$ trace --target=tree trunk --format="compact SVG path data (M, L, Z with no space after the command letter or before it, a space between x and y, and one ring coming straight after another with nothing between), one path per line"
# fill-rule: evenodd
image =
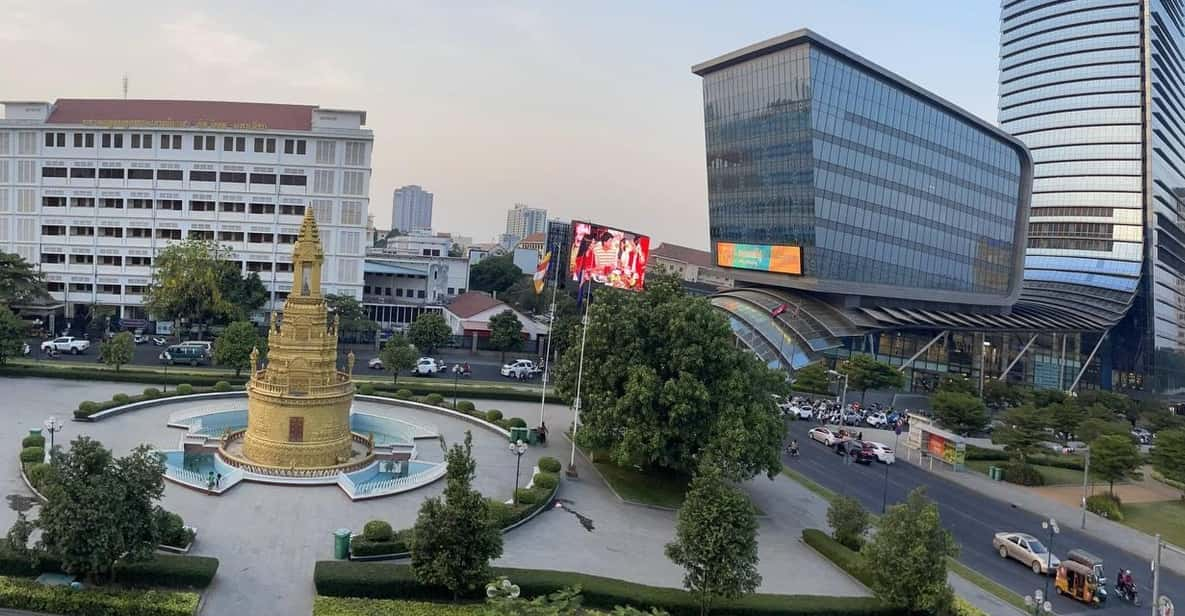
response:
M241 366L236 366L235 371L235 377L239 379L241 372Z
M398 369L397 367L392 369L393 377L393 385L397 385Z

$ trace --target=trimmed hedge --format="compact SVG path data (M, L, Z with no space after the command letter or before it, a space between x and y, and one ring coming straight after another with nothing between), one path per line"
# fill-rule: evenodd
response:
M533 481L534 488L549 491L555 488L559 482L559 478L556 473L540 472L534 476Z
M369 383L363 383L358 386L358 393L365 395L375 395L375 389L373 385Z
M371 542L384 541L390 541L394 534L391 526L388 522L381 520L370 520L364 526L363 535L366 540Z
M8 364L0 368L0 376L11 377L28 377L61 378L73 380L91 380L117 382L165 384L187 383L197 386L213 386L221 379L236 384L246 383L247 376L235 377L231 375L214 373L210 375L170 371L168 375L156 371L139 370L125 366L119 371L92 368L72 362L56 364L63 367L58 367L17 364Z
M404 529L392 534L390 540L374 541L368 540L362 535L357 535L351 538L351 554L356 557L378 556L382 555L405 554L410 551L410 543L411 529Z
M44 447L46 438L42 435L29 434L22 439L22 448L35 447Z
M807 528L802 531L802 538L806 543L832 562L866 586L871 585L871 577L857 553L820 530Z
M524 419L517 417L513 417L508 419L508 426L513 427L523 428L527 427L526 421Z
M189 616L196 612L199 598L196 593L160 591L133 591L109 589L98 589L74 590L67 586L45 586L29 580L12 579L0 577L0 606L7 608L83 616Z
M544 497L540 492L534 489L522 488L518 488L515 493L516 500L518 504L529 505L539 504Z
M524 596L533 597L550 594L566 588L580 586L584 607L610 610L617 605L630 605L643 609L654 607L668 612L673 616L699 616L700 607L695 596L680 589L653 587L610 578L568 572L494 567L493 576L506 576L519 586ZM453 594L445 588L418 584L409 565L331 561L318 561L315 566L314 581L318 593L325 596L450 601ZM721 601L713 606L713 611L740 616L777 615L864 616L904 616L904 611L887 607L874 598L753 594L734 601ZM477 599L481 596L476 594L468 598Z
M165 392L153 387L146 388L141 395L116 394L111 401L99 403L88 401L82 402L74 413L75 419L85 419L99 412L127 404L168 397L198 393L229 391L237 388L224 381L220 381L225 388L220 389L218 385L207 387L194 387L187 384L178 385L173 391Z
M232 385L227 381L223 380L215 383L213 387L215 392L227 392L232 390Z
M481 616L488 611L484 604L447 604L386 599L376 599L316 596L314 600L313 616L390 616L396 614L403 616Z
M1109 519L1117 521L1122 521L1124 517L1122 511L1120 499L1116 496L1104 493L1090 496L1086 498L1086 507L1088 511Z
M182 383L184 384L180 384L176 387L176 391L178 395L186 395L191 394L195 391L192 385L187 383Z
M467 413L473 413L476 409L476 408L473 402L466 400L460 400L456 406L456 410Z
M1082 457L1074 455L1054 455L1038 454L1026 458L1030 464L1063 468L1080 471L1084 470L1084 461ZM966 445L966 460L1007 461L1012 459L1008 452L1001 450L984 448L972 445Z
M51 465L40 462L31 463L26 465L25 470L26 476L35 489L42 492L43 485L52 471Z
M143 399L153 399L158 398L162 396L161 390L155 388L146 388L143 392Z
M1002 466L1004 474L1003 479L1007 482L1025 486L1040 486L1044 485L1044 478L1040 473L1033 465L1017 462L1013 462Z
M503 419L503 414L501 410L497 409L490 409L485 412L484 416L487 421L493 423L497 422Z
M559 473L562 469L562 464L558 459L548 456L540 458L537 464L541 471L549 473Z
M126 404L130 402L130 398L127 394L121 393L117 393L112 397L112 401L118 404Z
M82 413L88 416L100 410L100 404L96 402L87 400L87 401L80 402L76 413L74 414Z
M140 587L201 588L209 586L216 574L219 564L218 558L199 556L156 554L151 560L132 563L117 563L116 568L116 581L129 586Z
M434 393L451 395L452 391L451 383L440 379L433 380L428 378L428 382L405 382L398 385L375 382L376 395L385 395L408 400L413 395L422 395ZM504 386L495 386L467 385L458 392L468 399L488 399L533 402L539 403L540 395L537 391L533 391L518 389L511 389ZM549 393L548 398L554 402L565 403L571 402L552 393Z
M44 447L24 447L20 453L20 462L27 464L44 461L45 452Z

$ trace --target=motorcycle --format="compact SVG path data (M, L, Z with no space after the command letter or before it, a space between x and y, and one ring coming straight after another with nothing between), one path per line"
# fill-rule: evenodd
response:
M166 346L167 340L163 337L154 337L150 339L154 346Z
M1118 597L1133 603L1133 605L1139 607L1141 604L1134 582L1130 584L1124 584L1120 581L1123 575L1123 571L1116 578L1116 582L1114 587L1115 592Z

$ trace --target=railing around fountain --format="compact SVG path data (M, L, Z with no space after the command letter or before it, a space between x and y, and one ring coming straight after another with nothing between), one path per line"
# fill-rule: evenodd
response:
M374 481L367 481L353 487L356 494L361 495L392 492L429 483L443 476L447 470L445 464L436 464L429 470L403 477Z
M247 429L243 429L227 433L222 436L219 454L220 459L227 464L245 472L269 476L295 478L318 478L331 477L339 473L350 473L361 469L373 463L373 441L372 437L351 432L352 440L368 446L368 453L363 459L350 463L328 467L309 469L305 468L272 466L257 464L235 456L227 451L229 444L244 437Z

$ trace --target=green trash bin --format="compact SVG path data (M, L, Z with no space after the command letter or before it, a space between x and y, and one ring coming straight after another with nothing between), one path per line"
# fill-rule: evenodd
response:
M529 429L525 427L512 427L510 429L509 442L514 443L520 440L525 443L529 443L530 436L529 435Z
M338 529L333 532L334 536L334 558L341 560L347 560L349 556L350 541L352 533L350 529Z
M1002 480L1002 470L1000 467L992 465L993 466L989 466L988 473L991 480L999 481Z

